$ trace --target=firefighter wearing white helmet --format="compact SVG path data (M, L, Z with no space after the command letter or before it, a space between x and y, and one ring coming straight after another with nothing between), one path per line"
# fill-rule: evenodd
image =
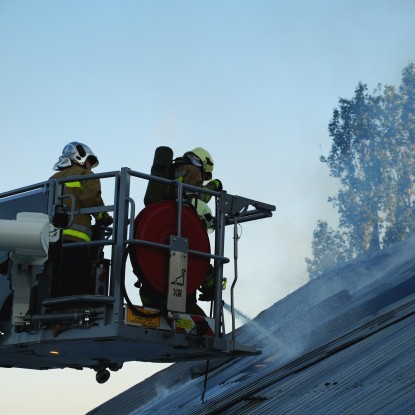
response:
M62 249L62 262L59 295L93 294L91 277L89 251L88 247ZM57 171L51 178L56 179L65 179L72 176L88 176L94 174L91 169L99 165L98 157L93 153L90 147L82 143L73 141L65 146L58 161L52 168ZM68 208L76 210L84 208L103 206L104 202L101 196L101 186L99 178L90 180L70 180L65 182L63 186L63 194L71 196L63 199L65 204ZM74 216L69 228L63 229L62 235L63 243L90 241L92 236L91 214L79 214ZM112 224L112 217L106 212L94 213L95 223L100 226L108 226ZM74 206L71 205L74 200Z
M62 154L59 158L58 162L54 165L53 169L59 171L71 166L74 163L79 165L85 167L86 160L90 162L90 168L94 168L98 166L99 162L98 159L90 148L90 147L82 143L76 142L70 142L63 148Z

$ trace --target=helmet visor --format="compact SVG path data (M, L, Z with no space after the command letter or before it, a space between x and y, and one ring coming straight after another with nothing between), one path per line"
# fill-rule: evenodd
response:
M188 158L194 166L201 168L203 167L203 164L199 157L194 154L189 152L190 153L186 153L186 154Z

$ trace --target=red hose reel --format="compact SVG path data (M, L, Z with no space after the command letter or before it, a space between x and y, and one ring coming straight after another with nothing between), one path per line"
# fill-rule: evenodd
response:
M151 204L144 208L134 220L134 238L136 239L168 245L171 235L177 235L177 203L171 200L167 200ZM135 244L130 253L132 263L135 274L146 280L156 292L162 295L167 295L169 260L169 250L139 244ZM210 254L210 242L205 228L193 207L185 205L182 208L182 223L180 236L188 239L188 249ZM191 254L188 256L187 271L187 295L194 293L204 280L209 272L210 258Z

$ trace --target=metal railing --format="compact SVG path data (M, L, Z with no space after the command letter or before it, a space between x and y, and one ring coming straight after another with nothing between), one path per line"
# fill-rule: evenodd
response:
M219 192L184 184L180 181L166 179L138 172L125 167L118 171L108 172L85 176L74 176L50 180L0 194L0 218L12 216L14 211L22 211L34 209L40 210L48 215L51 221L59 214L68 214L70 219L79 214L94 214L102 212L108 212L112 215L114 220L112 230L105 239L63 245L63 249L79 246L107 246L111 248L111 269L109 283L108 295L114 297L113 313L111 321L118 324L122 323L123 310L125 305L125 281L126 263L129 245L140 245L159 249L170 250L170 245L135 239L134 230L134 223L138 203L131 195L131 191L136 184L136 180L155 181L170 186L177 186L177 236L181 236L183 197L184 193L203 193L210 194L215 207L214 234L214 251L210 253L188 250L189 254L207 257L214 261L215 287L213 314L215 321L215 332L217 336L225 336L221 331L224 326L223 321L222 283L223 271L223 265L231 261L225 255L225 226L248 221L271 217L275 206L245 198L231 195L224 191ZM96 207L77 209L72 208L68 210L64 203L65 196L63 192L64 183L76 180L82 182L95 179L104 180L113 179L113 195L103 194L103 200L112 200L112 204ZM24 201L36 195L42 195L39 205L34 207ZM231 288L236 284L237 275Z

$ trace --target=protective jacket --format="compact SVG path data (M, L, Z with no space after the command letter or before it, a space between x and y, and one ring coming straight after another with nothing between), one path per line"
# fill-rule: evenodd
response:
M100 180L96 179L81 181L75 180L64 183L64 194L69 195L73 195L75 202L74 209L88 208L93 207L103 206L104 204L101 194L101 187ZM90 241L92 236L91 215L87 214L74 215L73 220L69 228L63 230L63 239L65 240L78 242L83 241ZM50 178L65 178L71 176L85 176L95 174L90 170L82 167L75 164L58 172ZM96 221L100 220L109 215L107 212L100 212L94 215ZM67 207L71 208L71 198L64 198L64 202Z
M173 165L174 169L174 178L182 182L182 183L205 188L211 190L218 190L213 180L205 186L203 184L203 180L202 173L199 167L197 167L190 163L185 157L180 157L175 160ZM211 196L210 194L200 193L198 196L199 199L206 203L210 202Z

